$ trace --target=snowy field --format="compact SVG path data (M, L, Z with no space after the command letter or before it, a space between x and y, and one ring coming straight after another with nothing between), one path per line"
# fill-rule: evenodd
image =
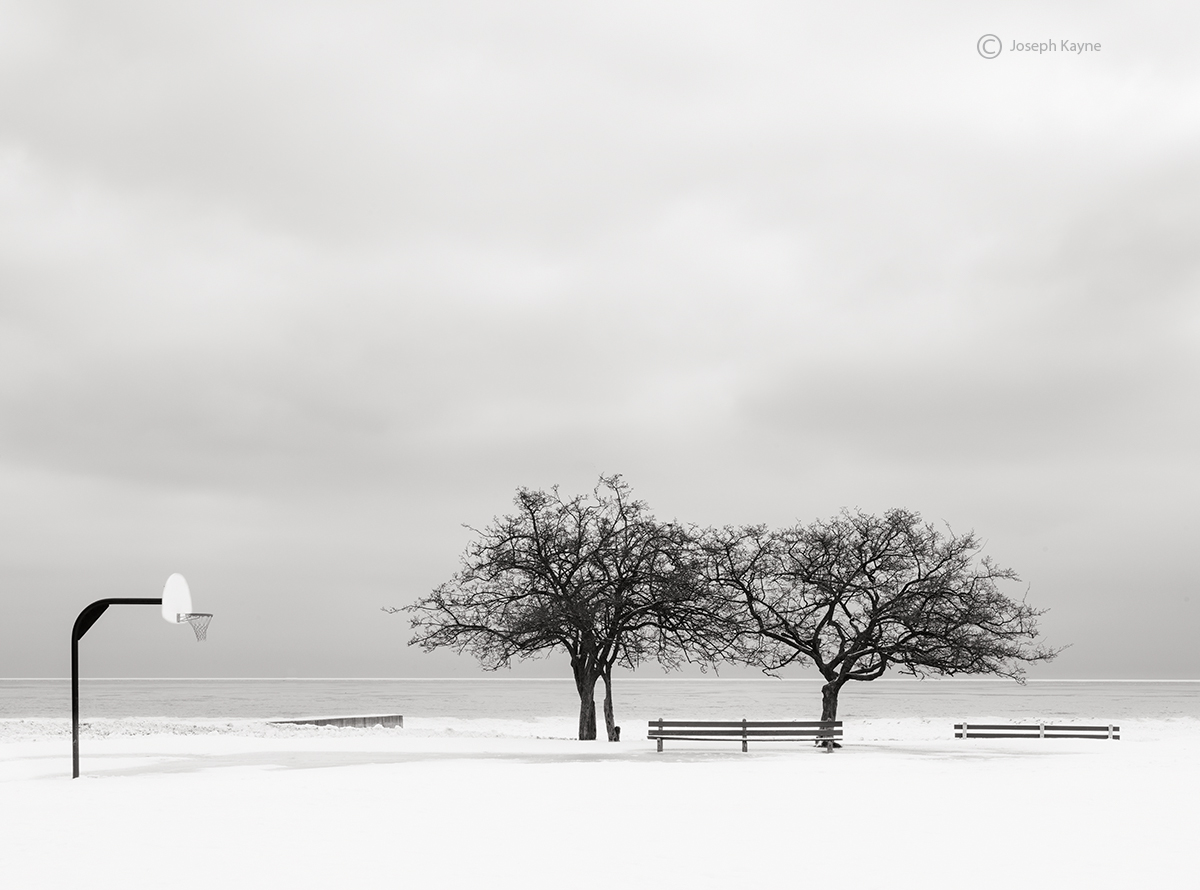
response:
M622 743L574 741L570 721L410 719L404 729L271 726L258 721L116 719L88 721L81 748L83 779L70 781L70 722L48 719L0 719L0 844L5 887L217 888L364 885L447 887L727 887L772 884L863 887L1180 887L1194 879L1200 781L1200 722L1191 719L1122 721L1122 741L953 740L951 720L906 719L847 722L845 748L831 755L799 744L759 745L742 755L737 743L669 743L658 755L641 726L626 725Z

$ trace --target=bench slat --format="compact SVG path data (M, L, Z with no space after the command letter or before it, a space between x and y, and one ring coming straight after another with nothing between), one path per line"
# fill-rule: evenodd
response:
M1045 724L1043 728L1037 724L982 724L968 723L969 730L1026 730L1037 731L1042 728L1048 731L1070 731L1109 732L1109 726ZM955 724L955 730L961 730L964 724ZM1118 726L1114 724L1112 728L1117 731Z
M693 727L742 727L743 721L684 721L653 720L648 723L656 727L680 727L684 726ZM744 721L746 725L758 727L806 727L841 726L843 721Z
M841 735L834 737L774 738L758 738L750 737L748 741L764 742L813 741L836 741L841 739ZM689 741L714 741L723 740L722 738L707 736L694 736L680 735L677 736L652 737L652 740ZM732 737L730 741L741 741L742 737Z
M741 735L759 733L763 735L810 735L814 733L826 733L842 727L806 727L798 729L761 729L748 722L743 730L743 727L723 729L717 729L705 727L680 726L661 729L655 726L650 727L650 733L701 733L709 735Z
M1051 739L1072 738L1104 740L1110 738L1107 734L1083 733L1058 733L1041 737L1035 734L1021 733L1005 733L999 732L980 734L969 732L965 738L990 739L1012 738L1029 739L1036 739L1040 738ZM1111 738L1119 741L1120 735L1114 732ZM955 738L963 738L962 734L957 734Z
M680 729L678 730L650 731L649 738L668 738L679 737L683 735L696 735L715 739L722 738L738 739L743 738L755 739L784 738L805 738L840 734L840 730L817 730L796 732L777 730L760 730L748 729L744 732L740 730L708 730L700 731Z
M1109 727L1101 729L1088 729L1084 727L1074 727L1064 726L1053 729L1045 727L1045 735L1061 735L1065 733L1089 733L1093 735L1109 735ZM1025 733L1032 735L1038 735L1040 730L1021 727L1004 727L996 729L984 729L977 727L969 727L966 732L983 734L1008 732ZM1113 733L1122 732L1116 727L1111 727ZM954 732L961 733L962 729L955 729Z

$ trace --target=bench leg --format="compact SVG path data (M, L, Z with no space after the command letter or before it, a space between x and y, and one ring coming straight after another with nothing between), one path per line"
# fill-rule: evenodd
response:
M657 740L657 752L660 753L663 751L663 741L661 738Z
M748 744L746 739L742 739L742 752L747 754L748 750Z

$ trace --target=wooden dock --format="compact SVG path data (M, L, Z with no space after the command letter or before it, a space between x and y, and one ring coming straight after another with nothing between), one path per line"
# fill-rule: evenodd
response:
M351 716L291 719L269 721L274 724L286 724L353 727L368 728L380 725L386 727L403 727L403 715L380 715L378 716Z

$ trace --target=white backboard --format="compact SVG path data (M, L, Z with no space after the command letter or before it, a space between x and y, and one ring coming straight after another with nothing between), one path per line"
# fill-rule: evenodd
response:
M182 574L175 573L168 578L163 590L162 599L162 615L163 619L173 624L181 622L179 616L193 611L189 587Z

